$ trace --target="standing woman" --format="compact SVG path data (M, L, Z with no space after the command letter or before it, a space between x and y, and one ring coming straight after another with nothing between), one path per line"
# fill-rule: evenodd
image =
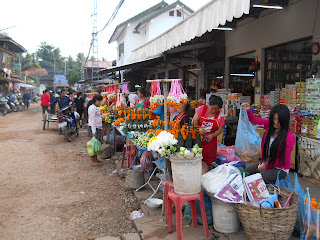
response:
M103 97L100 95L95 95L92 100L89 101L88 106L89 106L88 111L88 123L90 131L92 135L91 137L94 137L101 142L102 142L101 135L102 121L101 112L99 108L98 108L101 104ZM96 165L97 166L102 164L102 162L97 159L97 155L93 156L90 156L91 162L92 165Z
M286 177L286 172L289 172L291 161L291 153L293 149L295 142L295 137L293 133L289 130L290 114L289 109L284 105L279 104L272 109L270 113L269 119L263 119L255 117L248 103L242 104L243 109L247 111L250 122L257 125L262 125L265 130L266 130L263 136L261 144L262 157L261 162L249 167L244 170L250 174L254 174L260 172L265 182L273 183L276 181L279 170L281 170L279 174L279 179L282 179Z
M213 162L216 162L217 154L217 136L221 134L223 130L223 127L225 123L225 119L220 110L222 108L223 102L222 98L218 96L212 95L209 100L209 105L204 105L199 107L193 118L192 122L198 121L203 138L201 145L203 149L202 156L203 154L203 161L210 167Z
M148 97L147 99L146 93L146 90L143 88L139 88L137 92L139 98L138 99L137 98L134 106L137 110L148 109L150 105L150 101Z

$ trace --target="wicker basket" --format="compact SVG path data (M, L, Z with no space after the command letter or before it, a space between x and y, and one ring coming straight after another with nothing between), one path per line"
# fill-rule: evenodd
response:
M290 201L290 206L287 208L278 209L276 208L263 208L255 207L251 205L247 204L235 204L242 224L245 232L247 236L250 240L285 240L289 239L292 234L297 218L299 199L298 195L294 193ZM280 203L283 204L287 197L280 193L278 193ZM281 192L288 194L293 192L285 188L281 188ZM267 185L269 192L273 193L274 189L271 185Z

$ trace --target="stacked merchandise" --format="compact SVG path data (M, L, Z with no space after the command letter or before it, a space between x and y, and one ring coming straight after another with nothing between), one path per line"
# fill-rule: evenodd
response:
M305 84L304 82L296 82L296 86L297 92L296 91L297 104L301 106L305 106L306 105L305 92L306 91Z
M271 91L270 94L270 106L275 106L279 104L280 102L280 89L276 89L275 91Z
M231 93L230 90L223 89L219 89L217 93L213 94L221 97L223 101L223 106L221 110L224 115L227 116L236 116L237 114L237 109L241 109L240 108L241 103L247 102L250 103L251 101L250 97L245 97L240 94L242 93ZM206 99L207 104L209 104L209 99L211 95L212 94L207 94Z
M319 102L320 96L320 79L318 78L309 78L311 79L307 79L306 86L306 107L309 112L314 115L320 115L320 106Z

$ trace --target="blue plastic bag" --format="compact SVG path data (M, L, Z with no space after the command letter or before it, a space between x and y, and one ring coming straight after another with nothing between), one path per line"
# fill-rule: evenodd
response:
M286 173L287 175L287 177L283 179L280 180L279 177L279 173L280 175L281 170L279 170L277 176L277 181L276 179L275 185L286 188L292 191L293 191L293 189L290 178L288 173Z
M261 156L261 139L258 135L256 131L257 126L253 126L249 120L247 113L247 111L243 110L241 106L237 130L235 145L235 154L243 160L246 161L257 161Z
M298 207L298 219L295 228L298 231L303 235L303 219L306 213L305 210L305 199L307 196L307 195L302 188L299 182L297 173L294 174L295 182L295 186L293 190L298 196L299 196L300 200ZM307 191L308 193L308 188Z

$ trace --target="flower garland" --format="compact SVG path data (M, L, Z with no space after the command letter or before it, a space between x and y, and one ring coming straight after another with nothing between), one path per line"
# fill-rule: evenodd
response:
M176 80L173 80L171 84L171 87L170 92L167 99L167 105L171 107L173 107L177 109L181 107L183 104L187 104L188 102L188 97L183 88L180 81Z

